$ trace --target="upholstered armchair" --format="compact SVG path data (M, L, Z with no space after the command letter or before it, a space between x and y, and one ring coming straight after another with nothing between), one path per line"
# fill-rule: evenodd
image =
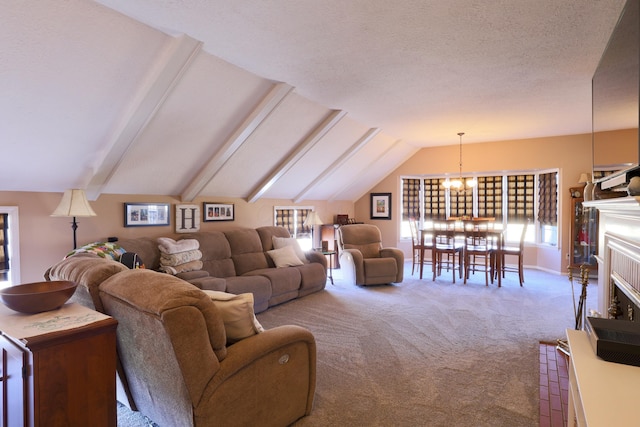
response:
M368 224L351 224L342 226L338 229L339 244L341 252L340 261L341 270L345 279L357 285L376 285L403 282L404 253L400 249L387 247L383 249L381 234L378 227Z
M131 394L138 410L160 426L233 426L248 425L287 426L311 412L315 390L316 348L314 337L307 329L294 325L276 327L229 344L222 312L205 292L190 284L173 276L147 270L130 270L112 276L100 285L100 296L106 312L118 321L117 336L118 353L128 380Z

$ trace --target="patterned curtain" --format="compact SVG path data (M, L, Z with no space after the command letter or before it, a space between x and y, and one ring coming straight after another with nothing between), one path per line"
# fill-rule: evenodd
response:
M407 221L411 218L415 219L419 221L421 217L420 208L420 179L410 178L402 178L402 203L403 207L402 212L402 220Z
M502 176L488 176L486 177L478 177L478 182L477 186L478 190L478 217L494 217L498 223L502 221Z
M7 280L10 266L9 264L8 247L8 213L4 213L0 215L0 280Z
M446 180L443 178L426 178L424 181L424 205L425 219L432 220L446 220L446 192L442 184Z
M297 228L298 232L296 237L298 237L302 234L311 234L311 226L304 226L304 223L309 213L313 210L309 209L297 209Z
M275 225L285 227L293 237L295 234L295 223L294 225L295 217L295 209L276 209Z
M541 174L540 173L539 178L538 192L539 196L538 217L539 224L553 225L557 225L557 172Z
M511 175L507 176L507 189L508 209L507 218L508 222L525 222L526 220L534 217L534 210L535 194L534 187L535 175Z

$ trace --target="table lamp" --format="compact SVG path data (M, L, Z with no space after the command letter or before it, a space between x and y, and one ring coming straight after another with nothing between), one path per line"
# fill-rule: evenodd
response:
M303 224L306 227L310 227L311 229L312 248L315 248L314 229L316 225L322 225L323 223L316 212L317 211L311 211L307 216Z

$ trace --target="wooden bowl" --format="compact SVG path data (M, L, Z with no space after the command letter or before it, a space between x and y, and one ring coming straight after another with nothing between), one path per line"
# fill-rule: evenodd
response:
M47 282L39 282L24 284L9 287L0 290L0 298L5 305L15 311L23 313L36 313L48 311L56 309L64 305L73 294L77 286L76 282L66 281L49 281Z

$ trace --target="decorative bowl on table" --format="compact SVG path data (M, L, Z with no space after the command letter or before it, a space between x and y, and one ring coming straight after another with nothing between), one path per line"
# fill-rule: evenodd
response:
M4 289L0 289L0 298L5 305L11 309L18 312L31 314L53 310L58 308L65 304L75 291L77 286L76 282L68 281L46 281L44 282L37 282L12 286Z

